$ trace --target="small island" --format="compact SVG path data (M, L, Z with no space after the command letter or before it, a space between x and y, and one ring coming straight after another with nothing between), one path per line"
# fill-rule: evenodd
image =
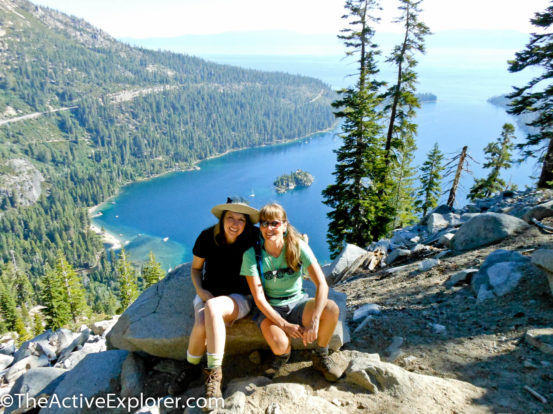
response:
M435 94L429 93L417 93L416 96L419 101L419 102L424 103L437 102L437 97Z
M278 177L273 183L276 189L277 193L284 193L291 190L295 189L297 187L308 187L314 182L314 178L311 174L300 169L297 170L289 174L285 174Z

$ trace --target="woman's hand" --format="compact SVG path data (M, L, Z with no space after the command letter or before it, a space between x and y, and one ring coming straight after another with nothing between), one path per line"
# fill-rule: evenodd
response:
M317 339L319 326L319 318L314 317L312 320L310 325L304 328L302 338L304 346L305 346L313 342Z
M199 289L198 291L197 289L197 294L204 303L208 301L210 299L214 297L212 293L205 289Z
M282 328L286 334L288 336L292 338L302 338L303 333L303 329L300 325L288 323L286 323Z

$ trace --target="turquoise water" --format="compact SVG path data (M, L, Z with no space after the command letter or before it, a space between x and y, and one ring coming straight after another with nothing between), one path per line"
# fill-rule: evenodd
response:
M101 210L103 215L94 219L94 223L117 235L128 243L125 247L133 260L139 262L147 259L148 252L152 250L166 269L191 260L191 250L196 237L202 229L216 222L210 211L211 207L224 202L229 195L242 195L258 208L270 201L278 201L287 209L291 223L310 236L310 244L320 262L329 262L329 252L326 244L327 208L322 203L321 191L333 181L335 155L332 151L341 145L336 130L329 133L322 133L293 143L241 151L199 163L200 170L169 174L149 181L132 184L124 188L114 202L105 204ZM504 122L516 122L501 109L486 102L489 97L509 92L512 85L522 85L530 75L513 75L506 72L506 61L511 51L499 50L476 51L472 50L434 51L421 62L419 92L432 92L439 97L436 103L424 104L418 112L419 135L417 143L416 164L420 165L434 142L438 142L441 150L450 156L460 151L463 145L469 145L469 152L474 159L470 166L475 177L482 177L483 148L498 137ZM317 76L336 88L350 81L346 76L354 66L337 58L295 57L248 58L228 57L212 58L221 62L260 69L278 70ZM272 186L274 178L300 168L309 172L316 178L311 187L277 195ZM530 175L538 173L530 162L514 166L502 176L522 188L532 182ZM474 179L468 172L462 180L457 199L457 206L464 206L466 194ZM446 178L443 187L449 189L449 184ZM517 130L517 135L523 137L523 133Z

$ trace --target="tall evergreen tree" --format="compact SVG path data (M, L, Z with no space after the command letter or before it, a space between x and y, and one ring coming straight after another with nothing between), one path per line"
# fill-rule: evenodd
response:
M119 281L120 297L122 308L124 310L137 298L138 294L137 276L135 271L127 258L125 250L121 249L117 263L117 269Z
M509 62L509 72L518 72L530 67L539 68L541 74L535 77L523 87L519 88L515 87L515 91L507 97L512 99L510 113L517 115L527 113L536 115L535 119L526 124L537 129L537 132L529 133L525 142L516 146L523 151L524 158L535 156L543 152L543 164L537 187L546 188L553 188L553 30L553 2L543 13L537 12L531 22L541 33L532 33L530 41L524 50L516 53L515 60Z
M56 266L55 270L57 279L59 280L64 289L65 296L73 321L77 322L77 317L82 315L87 310L86 297L82 282L77 275L74 269L67 261L62 251L58 250L56 261Z
M437 142L434 146L432 149L427 155L427 159L422 165L421 170L420 181L421 185L417 193L418 199L416 203L418 211L422 212L423 217L429 210L437 206L438 201L441 194L441 188L442 172L444 168L443 163L444 154L440 151Z
M155 284L165 277L165 273L161 267L160 263L157 262L155 256L151 250L149 256L149 261L143 266L142 273L142 277L145 283L145 289Z
M397 72L396 82L386 91L385 98L387 103L384 110L389 114L389 119L385 147L387 164L393 156L393 150L399 148L402 142L409 138L414 139L417 132L417 126L413 121L416 115L415 109L421 107L416 95L417 74L415 70L417 63L415 53L425 53L424 38L430 33L430 29L419 19L421 0L399 0L399 9L402 15L393 21L402 25L404 29L402 42L393 49L390 57L385 60L395 65Z
M390 201L390 178L387 172L384 155L384 137L382 133L382 114L378 106L382 101L380 90L382 83L375 80L375 76L378 72L376 65L376 56L380 53L373 41L374 31L370 25L378 20L370 14L379 6L376 0L346 0L345 7L348 13L342 17L349 20L349 27L342 30L341 38L348 49L346 55L358 57L359 70L355 87L340 90L341 98L332 104L337 110L335 116L343 120L341 137L344 143L337 151L337 164L334 172L335 182L323 191L324 203L333 209L328 215L330 221L327 236L333 258L339 253L344 242L353 243L362 246L385 233L395 213Z
M55 270L48 268L40 283L40 294L42 303L44 307L42 311L45 316L46 328L55 330L62 327L71 320L71 311L65 292L65 287L57 275Z
M0 312L6 324L7 329L11 331L15 330L18 319L20 319L17 313L16 302L14 297L4 283L0 283Z
M487 161L483 166L486 168L492 168L487 178L483 179L476 179L474 184L471 188L467 198L473 201L478 198L485 198L489 197L494 193L506 189L506 182L499 177L500 169L507 169L511 167L511 151L514 146L513 141L515 138L514 133L515 129L512 124L507 123L503 125L501 134L497 141L488 144L484 150Z

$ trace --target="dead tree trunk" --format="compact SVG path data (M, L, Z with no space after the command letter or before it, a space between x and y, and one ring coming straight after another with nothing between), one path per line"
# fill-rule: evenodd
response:
M465 160L467 154L468 146L464 146L460 155L458 164L457 168L451 189L448 198L447 205L452 208L455 200L456 193L459 183Z

